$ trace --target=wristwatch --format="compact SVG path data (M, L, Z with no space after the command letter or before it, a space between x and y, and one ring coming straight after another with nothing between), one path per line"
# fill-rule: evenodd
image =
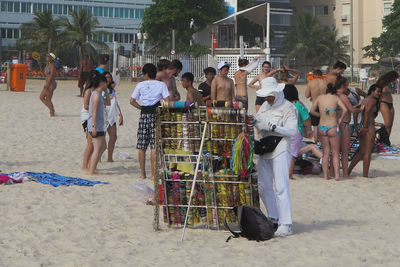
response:
M274 132L276 128L276 125L272 125L271 131Z

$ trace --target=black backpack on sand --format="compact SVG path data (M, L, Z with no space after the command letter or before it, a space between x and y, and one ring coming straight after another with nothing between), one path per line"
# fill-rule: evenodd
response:
M273 238L278 225L266 217L259 208L251 206L238 206L232 209L237 216L238 220L238 225L228 225L227 220L227 215L225 216L224 225L232 234L226 241L227 242L232 238L244 237L249 240L264 241ZM232 228L236 228L238 230L232 230Z

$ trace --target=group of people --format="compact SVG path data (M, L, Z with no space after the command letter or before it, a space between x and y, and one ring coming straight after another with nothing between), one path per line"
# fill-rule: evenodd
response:
M338 61L324 77L321 70L314 70L313 79L307 85L305 96L310 99L312 106L309 112L299 98L299 93L295 85L299 77L299 71L282 66L272 71L270 62L266 61L262 64L262 73L258 75L249 83L249 87L256 90L256 114L255 119L256 137L259 157L257 166L260 196L268 211L269 218L279 224L276 236L285 236L291 234L291 208L289 190L289 180L293 173L294 160L303 153L313 153L316 157L321 159L324 178L329 180L332 173L337 181L349 177L352 171L359 161L363 160L363 176L368 177L372 150L375 143L375 119L379 111L382 114L386 131L389 137L393 126L394 113L392 93L400 76L394 70L384 75L366 92L360 89L349 88L349 81L342 75L347 65ZM115 92L115 84L110 73L106 71L109 59L107 55L101 58L99 67L85 74L86 86L82 91L83 101L81 120L87 139L87 145L84 152L82 169L96 175L96 168L104 151L108 148L108 161L113 162L112 156L117 138L117 123L122 126L123 118ZM146 160L146 150L150 146L152 177L155 178L155 128L156 110L161 101L180 101L181 97L178 91L175 78L182 70L182 63L178 60L170 61L162 58L157 65L145 64L142 69L144 81L137 84L131 96L130 104L141 111L137 135L137 147L142 179L146 178L145 164ZM242 57L238 63L239 69L234 75L234 80L228 77L230 62L219 62L218 67L219 76L212 66L204 70L205 80L197 89L193 87L194 75L188 71L181 76L181 84L187 91L186 101L195 102L200 106L204 106L207 100L228 101L237 101L243 103L244 109L249 107L247 77L259 65L259 57L250 62ZM54 79L54 55L47 55L46 83L40 98L54 117L54 108L51 102L52 93L56 87ZM349 165L348 159L350 138L351 134L359 137L360 147ZM305 145L302 141L304 136L321 144L322 151L314 144ZM106 146L106 132L109 136L109 142ZM342 178L340 174L340 165L342 169Z

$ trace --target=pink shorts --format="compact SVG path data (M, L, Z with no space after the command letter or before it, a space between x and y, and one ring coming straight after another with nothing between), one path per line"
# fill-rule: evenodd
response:
M297 131L297 132L296 136L292 137L291 138L291 155L294 157L298 157L298 155L300 148L304 146L304 145L302 141L302 136L300 132L301 131Z

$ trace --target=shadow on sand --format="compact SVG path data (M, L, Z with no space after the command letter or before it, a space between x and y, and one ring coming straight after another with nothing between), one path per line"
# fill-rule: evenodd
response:
M293 229L295 229L296 234L306 233L310 233L316 231L322 231L326 230L330 228L336 228L342 226L353 226L360 225L362 224L358 221L350 220L336 219L338 220L333 220L316 222L309 224L304 224L296 222L293 223Z

